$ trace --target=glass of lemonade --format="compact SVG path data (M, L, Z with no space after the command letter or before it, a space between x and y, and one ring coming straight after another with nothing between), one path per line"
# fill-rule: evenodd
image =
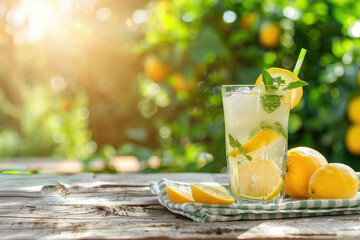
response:
M222 94L225 124L227 166L230 179L230 192L236 199L238 204L259 204L278 203L283 198L283 185L285 173L287 148L288 124L290 109L291 91L283 89L287 85L280 85L275 87L271 87L263 85L222 85Z

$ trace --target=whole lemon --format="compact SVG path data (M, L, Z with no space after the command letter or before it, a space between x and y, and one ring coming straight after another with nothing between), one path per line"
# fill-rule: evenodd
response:
M155 82L160 83L160 82L164 82L170 73L171 69L169 65L163 62L158 58L155 56L151 55L147 57L144 64L144 69L147 76Z
M353 125L349 126L346 132L345 141L346 146L349 152L350 152L355 155L360 155L360 124L358 125Z
M360 96L358 96L353 98L352 98L349 103L347 111L349 119L354 123L359 123L360 125Z
M309 181L308 189L310 197L314 199L354 199L358 191L359 180L354 170L350 167L344 164L338 163L331 163L320 168L315 171L311 177Z
M195 89L196 87L197 81L198 80L194 77L189 80L185 78L182 74L177 72L173 76L173 87L178 91L184 93L189 93Z
M274 48L278 46L281 33L281 30L278 24L274 22L266 22L262 24L259 31L259 41L262 46L266 48Z
M240 22L240 26L243 28L248 31L253 28L256 24L260 17L258 13L256 12L246 12L241 18Z
M295 198L309 198L310 196L308 192L308 182L312 174L319 168L327 164L328 163L326 159L322 154L315 150L311 148L305 147L299 147L288 150L286 169L284 184L284 190L290 197Z

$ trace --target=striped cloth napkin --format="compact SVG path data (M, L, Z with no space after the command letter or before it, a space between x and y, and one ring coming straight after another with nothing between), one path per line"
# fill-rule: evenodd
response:
M176 186L190 191L190 184L188 183L178 182L166 179L163 179L157 182L150 182L150 188L152 193L158 196L159 203L164 206L170 211L174 213L188 217L194 221L201 222L227 221L244 220L258 220L269 219L292 218L329 215L360 214L360 193L357 194L356 198L351 200L345 199L307 200L298 200L290 198L283 199L282 203L267 205L216 205L197 203L174 204L167 198L166 185Z

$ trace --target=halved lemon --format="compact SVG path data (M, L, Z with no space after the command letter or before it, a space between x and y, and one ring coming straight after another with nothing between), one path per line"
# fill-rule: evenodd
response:
M239 164L238 164L233 173L231 181L232 192L236 197L240 197L252 200L270 200L276 198L280 193L282 185L283 180L281 176L281 169L277 166L275 162L268 160L254 159L250 161L246 160Z
M201 184L217 189L225 193L227 193L227 189L222 185L216 182L201 182Z
M174 203L193 203L194 201L194 199L192 195L189 191L184 190L178 187L166 185L166 189L169 200Z
M295 75L291 72L285 69L279 68L269 68L267 70L271 76L271 77L275 78L280 77L287 82L284 84L288 84L291 82L299 81L300 79ZM298 104L301 99L303 94L303 90L301 86L297 88L291 90L291 109L293 109ZM255 85L259 85L263 84L262 78L262 74L260 74L260 75L257 80L256 79ZM284 101L288 101L286 95Z
M267 129L262 129L252 138L243 145L243 149L245 153L249 153L254 151L264 146L268 145L272 142L280 137L281 135L277 132L273 130ZM230 152L229 155L230 156L234 158L241 154L237 149Z
M191 189L193 197L197 203L218 204L222 204L231 205L235 200L232 196L222 191L212 187L199 183L192 183L191 185Z

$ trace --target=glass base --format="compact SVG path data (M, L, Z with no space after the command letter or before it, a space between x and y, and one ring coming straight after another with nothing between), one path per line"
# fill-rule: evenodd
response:
M235 204L240 205L269 205L278 204L282 202L282 197L278 197L278 198L270 200L263 200L265 201L257 200L253 200L242 198L236 198L235 203Z

